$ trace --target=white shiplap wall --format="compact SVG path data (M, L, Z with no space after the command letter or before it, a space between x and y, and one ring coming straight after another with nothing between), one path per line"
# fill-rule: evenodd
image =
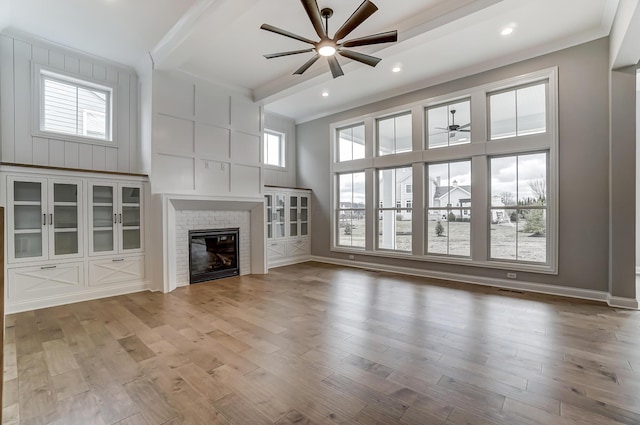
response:
M295 180L295 166L292 159L291 167L283 173L288 177L273 175L262 166L262 137L263 125L262 108L247 95L177 71L154 70L153 75L153 106L152 155L150 179L153 193L243 196L261 194L263 184L288 184L292 175ZM294 139L295 127L292 122L280 127Z
M140 149L138 125L138 81L135 71L85 55L42 42L0 34L0 100L1 144L0 159L4 162L73 168L90 169L98 171L140 172L139 153ZM35 136L32 128L33 110L33 79L32 72L33 64L40 64L53 69L80 75L116 86L114 110L116 126L113 130L113 145L84 143L67 139L62 135L55 138L44 138Z

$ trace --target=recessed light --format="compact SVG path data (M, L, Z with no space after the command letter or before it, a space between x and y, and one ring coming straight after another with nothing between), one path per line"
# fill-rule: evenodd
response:
M324 97L328 97L329 95L330 94L326 91L324 91L323 93L322 91L322 96Z
M501 35L503 36L507 36L513 33L514 29L513 27L509 26L510 27L506 27L501 31Z
M401 71L401 68L398 66L397 66L393 68L392 71L392 72L397 73Z

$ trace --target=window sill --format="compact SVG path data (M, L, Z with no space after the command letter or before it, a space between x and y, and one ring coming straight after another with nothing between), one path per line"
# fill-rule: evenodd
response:
M280 166L262 163L262 168L271 170L284 172L288 172L289 170L287 166L282 167Z
M493 269L508 271L516 271L540 274L557 275L558 273L557 269L551 265L518 263L505 261L489 260L480 261L462 257L449 257L433 255L415 255L408 253L385 251L368 251L364 249L341 247L333 247L330 252L376 257L407 260L424 262L446 264Z
M50 132L39 130L32 130L32 136L34 137L62 141L74 142L79 143L86 144L103 146L113 148L119 148L115 140L110 141L68 134Z

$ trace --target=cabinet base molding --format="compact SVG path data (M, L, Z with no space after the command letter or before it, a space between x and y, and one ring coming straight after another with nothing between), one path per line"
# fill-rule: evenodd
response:
M139 282L130 282L120 285L111 285L107 287L102 287L90 288L77 293L20 301L13 302L7 301L5 307L5 314L9 314L63 305L73 303L92 300L144 291L151 289L148 281L141 281Z
M312 260L311 254L307 256L297 257L284 258L274 259L270 259L268 263L268 269L286 266L307 262Z

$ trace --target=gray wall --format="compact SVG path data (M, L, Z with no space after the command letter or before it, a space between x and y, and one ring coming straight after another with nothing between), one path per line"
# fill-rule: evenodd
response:
M313 189L312 255L347 260L348 254L330 252L330 218L332 207L330 203L330 134L329 127L331 123L394 107L555 66L559 69L559 270L558 276L518 272L518 278L523 281L609 292L609 93L608 38L603 38L592 42L465 78L410 93L306 123L297 126L298 159L297 183L301 186ZM501 270L357 255L356 260L381 264L487 277L505 278L505 272ZM633 296L625 291L620 291L621 296Z

